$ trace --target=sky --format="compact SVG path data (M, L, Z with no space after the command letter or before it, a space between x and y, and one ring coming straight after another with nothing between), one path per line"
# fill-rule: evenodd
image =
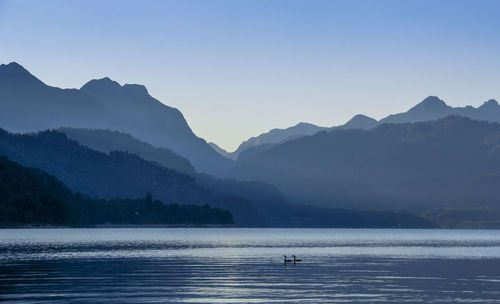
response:
M364 114L379 119L389 114L405 111L429 95L436 95L452 106L478 105L491 98L500 99L500 1L422 0L274 1L244 0L224 1L75 1L52 1L0 1L0 63L18 62L47 84L65 88L79 88L89 80L107 76L121 83L139 83L145 85L152 96L182 112L195 134L230 151L234 150L243 140L275 128L285 128L304 121L327 127L342 124L356 114Z

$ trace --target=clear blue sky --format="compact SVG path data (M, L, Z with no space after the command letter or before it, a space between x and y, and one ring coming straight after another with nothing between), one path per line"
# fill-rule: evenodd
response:
M146 85L152 95L168 105L179 108L196 134L232 151L242 140L276 127L285 127L304 121L327 126L341 124L359 112L379 119L391 113L404 111L429 95L437 95L453 106L478 105L490 98L500 99L500 1L461 0L411 1L309 1L4 1L0 1L0 63L17 61L50 85L72 88L79 87L90 79L108 76L122 83L140 83Z

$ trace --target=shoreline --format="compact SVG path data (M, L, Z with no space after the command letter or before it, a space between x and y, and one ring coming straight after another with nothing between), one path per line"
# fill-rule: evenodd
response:
M232 224L207 224L203 225L199 224L143 224L145 225L137 224L98 224L100 225L88 226L64 226L42 225L41 226L35 225L6 226L0 227L0 229L89 229L96 228L100 229L105 228L239 228L239 226Z
M208 228L239 228L284 229L351 229L355 230L360 229L364 230L368 229L381 230L389 230L393 229L400 230L500 230L500 227L474 227L476 226L468 227L422 227L313 227L280 227L282 226L274 227L264 226L260 227L252 226L247 227L234 224L207 224L203 225L199 224L144 224L140 225L136 224L100 224L93 226L73 226L31 225L9 226L0 226L0 230L5 229L109 229L117 229L122 228L126 229L135 228Z

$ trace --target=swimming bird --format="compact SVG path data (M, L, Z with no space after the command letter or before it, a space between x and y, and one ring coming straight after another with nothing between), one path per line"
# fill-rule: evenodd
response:
M296 259L296 257L297 256L293 255L293 259L294 265L296 262L300 262L303 260L299 259Z
M284 255L284 264L291 262L293 261L291 259L287 259L287 257L288 256Z

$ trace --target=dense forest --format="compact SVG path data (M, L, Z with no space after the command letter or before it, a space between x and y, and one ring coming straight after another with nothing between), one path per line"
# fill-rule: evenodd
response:
M54 176L66 185L74 192L79 192L94 198L112 199L117 197L128 198L142 198L147 192L151 192L153 196L165 203L177 203L183 205L206 205L229 210L237 224L246 226L263 225L265 221L262 216L252 205L248 200L234 195L223 195L217 194L197 184L194 177L164 167L156 163L145 160L136 155L125 152L114 151L108 154L96 151L83 146L73 140L68 139L65 134L55 131L46 131L35 134L13 134L0 129L0 155L4 155L24 166L37 168Z
M41 225L91 226L101 224L191 224L195 225L208 224L233 224L232 216L229 211L211 207L207 205L202 206L171 204L164 204L158 200L154 200L149 192L143 199L118 199L100 200L92 199L79 193L75 194L54 177L40 170L21 166L4 156L0 156L0 226Z

